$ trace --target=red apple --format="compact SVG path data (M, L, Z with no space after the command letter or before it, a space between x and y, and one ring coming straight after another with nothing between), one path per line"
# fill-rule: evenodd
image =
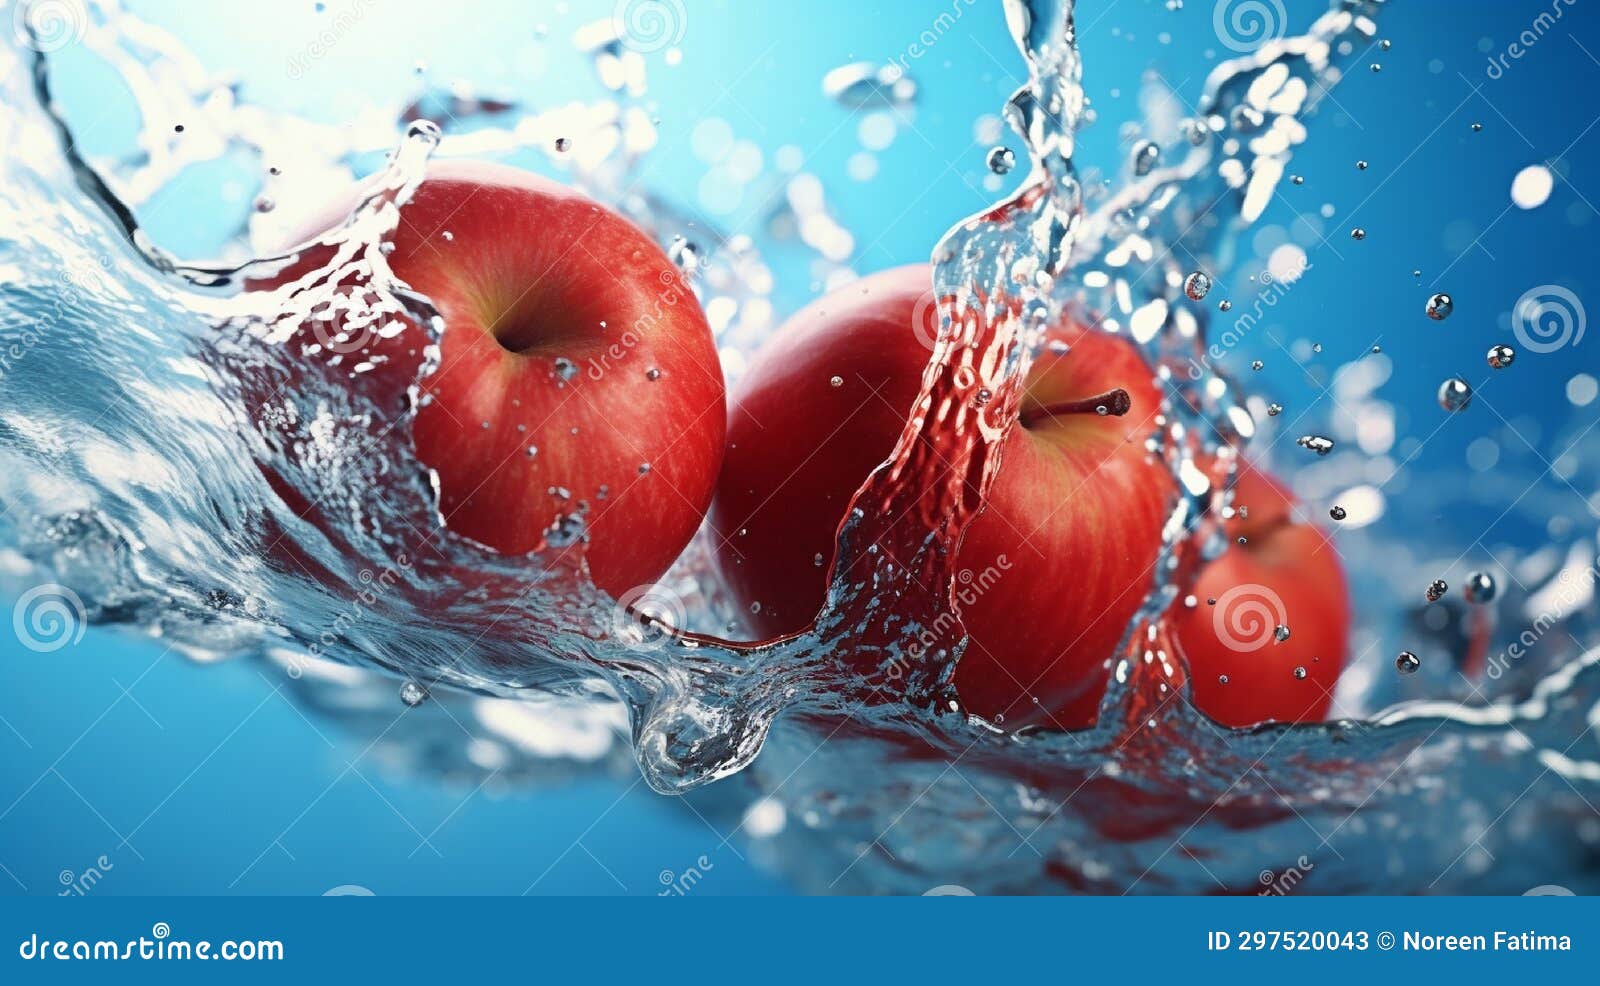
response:
M1167 469L1145 446L1161 408L1161 392L1137 349L1123 338L1072 325L1054 327L1029 376L1018 422L1005 440L987 505L968 527L957 552L955 602L972 640L956 672L956 689L968 710L1014 725L1035 721L1074 729L1092 723L1108 680L1107 662L1150 586L1173 490ZM738 389L730 415L728 448L710 519L718 540L718 568L758 634L772 636L801 629L813 620L822 603L837 530L850 500L872 469L889 456L914 404L930 354L921 320L931 306L931 270L921 265L881 273L850 285L796 314L757 358Z
M1341 563L1326 534L1313 524L1295 521L1293 496L1272 478L1244 463L1234 485L1235 516L1226 523L1230 549L1202 569L1192 590L1194 607L1180 600L1171 612L1178 653L1188 667L1195 704L1223 725L1242 727L1266 721L1301 722L1322 720L1332 703L1332 693L1348 654L1349 600ZM1279 627L1287 628L1288 638L1279 641Z
M417 456L438 475L441 512L448 528L501 552L514 554L546 549L551 557L582 549L595 584L616 596L656 579L669 567L698 528L711 499L722 456L726 411L718 354L700 305L681 274L646 233L574 190L510 167L473 163L434 164L401 213L388 261L395 275L431 300L445 320L438 367L421 382L422 400L413 431ZM377 339L362 350L361 357L387 363L384 373L421 372L415 340Z

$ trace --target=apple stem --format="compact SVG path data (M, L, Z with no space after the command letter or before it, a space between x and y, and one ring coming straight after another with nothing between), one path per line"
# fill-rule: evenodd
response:
M1030 427L1044 419L1067 415L1084 414L1125 415L1131 408L1131 398L1123 388L1116 388L1104 393L1083 399L1041 406L1024 411L1020 416L1021 426Z

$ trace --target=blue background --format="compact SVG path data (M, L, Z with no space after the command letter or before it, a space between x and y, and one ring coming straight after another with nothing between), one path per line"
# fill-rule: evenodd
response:
M628 777L497 796L391 773L361 755L369 738L305 716L252 664L198 667L146 641L93 629L75 647L44 656L0 640L0 893L55 894L61 871L81 872L103 855L113 864L93 893L314 894L355 883L381 894L656 893L658 873L707 855L714 865L696 894L784 892L784 882L746 862L743 842ZM1403 369L1382 394L1400 407L1401 436L1425 437L1440 422L1432 388L1453 373L1484 379L1483 351L1507 337L1507 312L1525 289L1550 282L1594 298L1600 135L1600 13L1580 2L1496 81L1484 68L1549 3L1398 2L1382 22L1393 49L1360 61L1312 124L1312 139L1295 157L1297 212L1333 204L1329 230L1366 227L1364 243L1338 235L1311 257L1317 268L1273 315L1342 362L1377 339ZM996 199L972 128L1024 79L996 2L978 2L910 69L922 89L914 124L878 155L878 176L867 182L845 178L846 161L861 149L852 113L822 96L821 75L844 62L897 58L953 2L688 2L681 65L649 55L661 139L647 174L652 187L691 198L705 168L689 145L695 122L718 116L768 156L792 143L827 181L835 213L856 235L861 273L927 258L932 244L954 222ZM346 3L245 6L130 0L129 7L178 34L207 65L239 74L246 97L329 121L416 88L418 60L440 82L462 77L542 106L593 94L588 73L564 47L576 26L609 15L613 4L374 3L332 54L296 80L283 67ZM1136 118L1140 73L1154 67L1192 104L1220 50L1206 0L1170 12L1164 0L1084 1L1079 21L1086 82L1101 120L1082 136L1082 160L1115 172L1127 153L1117 126ZM1514 409L1536 449L1505 452L1555 457L1562 428L1593 420L1596 405L1576 409L1560 395L1574 372L1598 370L1594 339L1496 376L1485 394L1504 413ZM227 204L152 210L155 239L183 255L206 256L237 223ZM75 114L100 109L98 125L82 131L89 152L119 147L133 127L94 73L83 72L61 91ZM1486 422L1457 415L1407 466L1413 477L1460 467ZM1512 175L1541 161L1562 174L1548 203L1530 212L1510 206ZM815 290L800 265L778 266L777 301L787 313ZM1319 387L1281 360L1258 378L1279 393L1315 397ZM1457 313L1445 324L1421 318L1422 302L1435 289L1453 294ZM1288 0L1291 29L1300 31L1324 5ZM1236 369L1271 346L1261 338L1228 356ZM1286 223L1294 216L1275 205L1264 221ZM549 44L534 43L538 24L548 25ZM726 225L757 219L736 210Z

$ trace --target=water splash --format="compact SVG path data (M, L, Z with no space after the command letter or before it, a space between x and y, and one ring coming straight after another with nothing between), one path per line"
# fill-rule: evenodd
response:
M443 327L431 306L388 270L382 245L432 156L536 154L670 245L680 236L697 244L696 285L726 354L735 363L774 321L761 243L694 225L665 198L630 188L654 141L641 60L602 22L579 33L605 93L587 105L543 113L457 87L432 87L341 132L242 104L165 34L108 4L92 5L81 40L129 82L144 117L139 152L117 161L84 161L50 100L51 52L24 48L0 52L8 100L0 135L10 149L0 201L0 336L10 349L0 410L0 542L12 585L49 577L75 590L91 619L152 632L199 661L246 654L282 669L331 714L358 719L331 694L401 705L401 680L433 705L466 706L495 739L457 749L425 730L398 753L437 773L504 770L508 763L618 762L621 732L656 789L685 792L741 770L798 821L782 830L824 889L912 890L947 881L987 889L1258 890L1260 869L1313 856L1316 890L1459 887L1478 851L1435 836L1427 821L1445 809L1485 823L1476 849L1525 864L1507 882L1583 852L1569 797L1600 786L1600 753L1587 733L1600 693L1600 652L1576 653L1574 641L1593 641L1594 536L1573 532L1564 551L1533 552L1493 612L1525 614L1554 629L1510 658L1416 615L1420 666L1402 680L1357 660L1340 687L1345 707L1365 714L1402 699L1424 699L1363 720L1230 732L1197 714L1172 682L1160 616L1219 542L1226 476L1241 449L1277 441L1243 389L1210 361L1207 318L1182 302L1188 256L1218 278L1238 268L1237 233L1263 215L1345 43L1373 37L1368 5L1339 3L1308 30L1216 67L1194 117L1145 135L1124 187L1088 206L1072 155L1086 112L1069 0L1006 0L1006 16L1030 79L1005 106L1031 170L1017 194L952 229L933 252L940 327L919 400L893 456L857 492L818 625L787 641L751 646L674 628L727 625L730 617L696 544L648 601L555 590L539 560L490 556L441 526L432 478L409 451L409 419ZM962 645L924 655L905 644L948 607L953 547L980 506L1042 327L1069 311L1136 339L1159 365L1171 399L1152 440L1182 489L1147 603L1127 633L1098 727L1081 733L1009 732L962 714L950 684ZM228 148L259 163L258 208L218 262L185 264L150 241L139 211L182 167ZM312 191L350 180L375 151L388 154L349 221L302 251L282 239L314 207ZM790 214L821 262L848 275L819 179L780 174ZM836 98L889 99L908 80L862 69ZM368 358L371 338L404 339L416 361L402 373ZM1416 577L1433 559L1384 560L1398 597L1416 599ZM1450 695L1443 669L1476 661L1471 696ZM1373 495L1351 487L1341 502L1373 514Z

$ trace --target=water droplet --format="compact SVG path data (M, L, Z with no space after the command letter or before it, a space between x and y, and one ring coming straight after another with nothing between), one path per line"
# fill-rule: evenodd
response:
M668 250L668 259L685 275L693 274L700 267L700 259L699 248L692 242L681 236L674 238Z
M1355 163L1358 170L1366 170L1368 167L1368 162L1364 160L1359 160Z
M1497 344L1489 349L1487 356L1488 365L1494 369L1503 369L1512 365L1516 356L1515 351L1512 347L1502 344Z
M556 151L563 153L567 150L570 145L569 140L564 137L560 137L555 140L554 145Z
M1192 300L1199 301L1205 298L1212 286L1212 280L1206 273L1197 270L1187 275L1184 282L1184 293Z
M401 701L408 707L415 708L427 700L428 692L426 688L417 682L408 680L402 684L399 693Z
M829 384L831 388L841 388L844 382L842 377L835 374L834 376L830 377Z
M1320 456L1325 456L1333 449L1335 444L1333 440L1322 436L1307 435L1297 439L1297 444L1314 452Z
M1347 511L1341 506L1335 505L1330 509L1329 514L1332 519L1336 521L1342 521L1346 519L1347 515Z
M1264 362L1258 359L1251 362L1251 369L1254 371L1261 371L1264 367Z
M1403 651L1396 658L1395 663L1397 670L1402 674L1410 675L1416 672L1420 666L1420 660L1413 652Z
M1428 602L1435 602L1442 598L1448 592L1448 585L1443 579L1436 579L1430 583L1425 591L1425 595Z
M648 462L642 462L638 468L638 474L643 475L648 474L652 468Z
M1292 175L1290 179L1293 185L1303 185L1305 180L1303 176L1299 175Z
M1367 234L1364 228L1356 227L1352 229L1350 234L1352 239L1359 241L1364 240Z
M1298 680L1304 680L1307 676L1307 671L1305 667L1301 666L1298 666L1293 669L1293 677Z
M1497 585L1493 577L1485 572L1471 572L1468 577L1463 591L1467 602L1480 604L1492 601L1497 593Z
M1319 343L1315 343L1312 347L1313 354L1320 354L1323 350L1323 346Z
M1227 312L1231 310L1232 306L1232 302L1225 299L1220 301L1218 307L1220 311Z
M1290 628L1286 625L1279 624L1274 628L1274 637L1277 642L1282 642L1286 641L1290 638L1291 634Z
M1474 132L1479 132L1483 129L1483 125L1479 122L1473 122L1471 125L1471 130Z
M559 357L554 360L555 371L560 380L565 381L569 381L577 375L578 371L577 365L569 359L564 357Z
M1370 64L1370 69L1373 73L1377 73L1381 72L1382 68L1381 64L1375 62Z
M652 367L652 368L647 369L645 375L648 380L653 382L660 379L662 372L659 368Z
M1152 169L1159 163L1160 155L1160 147L1151 141L1143 141L1135 149L1133 155L1133 163L1135 175L1141 177L1149 174Z
M453 232L446 230L441 233L441 238L446 242L453 242L454 238Z
M1452 377L1441 384L1437 395L1440 406L1446 410L1453 413L1464 410L1470 404L1473 394L1471 386L1464 380L1458 377Z
M1431 296L1426 303L1425 310L1428 317L1434 320L1442 321L1451 315L1453 311L1453 300L1449 294L1439 293Z
M527 448L526 453L529 458L536 456L538 452L537 446L533 445L529 445Z
M254 200L253 207L256 212L265 214L274 210L276 206L275 201L271 198L262 194Z
M1277 403L1270 403L1267 409L1267 412L1269 416L1275 417L1281 414L1283 410L1282 406Z
M988 153L986 159L987 167L994 173L998 175L1004 175L1010 172L1015 166L1015 155L1010 148L1002 146L994 146Z
M820 568L824 563L824 556L820 552L813 555L813 565Z

